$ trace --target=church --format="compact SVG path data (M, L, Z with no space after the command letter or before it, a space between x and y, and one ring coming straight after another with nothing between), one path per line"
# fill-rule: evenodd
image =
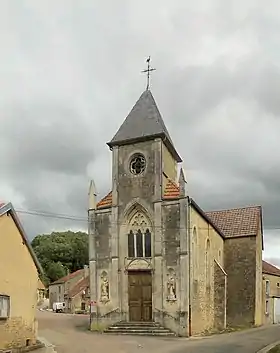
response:
M262 211L261 206L253 206L206 212L188 195L185 176L181 166L182 160L170 136L151 92L148 88L143 92L111 141L107 143L112 153L112 186L110 192L98 201L95 186L92 180L89 191L89 252L91 307L90 317L92 330L104 330L117 323L157 323L179 336L187 336L222 330L228 327L260 325L262 321L262 256L263 244Z

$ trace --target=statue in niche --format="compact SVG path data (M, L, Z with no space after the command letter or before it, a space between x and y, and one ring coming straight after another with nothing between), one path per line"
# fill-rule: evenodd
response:
M103 272L101 278L101 301L103 302L105 302L109 301L109 282L107 277L107 273Z
M176 295L176 284L175 273L171 272L168 276L167 289L168 294L167 296L167 300L170 301L175 301L177 300Z

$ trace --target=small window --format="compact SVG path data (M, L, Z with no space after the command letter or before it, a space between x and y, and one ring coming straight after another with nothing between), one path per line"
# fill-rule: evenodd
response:
M266 280L265 288L266 294L267 295L271 294L270 293L270 284L269 280Z
M147 257L151 257L151 234L148 228L145 233L145 256Z
M130 172L135 175L141 174L145 169L146 165L146 161L144 156L141 154L136 154L132 159L130 163Z
M7 319L9 317L10 307L10 297L5 295L0 295L0 319Z
M280 283L278 281L277 285L278 289L280 287Z
M136 234L136 257L143 257L143 236L141 230L139 229Z
M266 300L265 307L265 314L268 315L269 313L269 302L270 301Z
M130 233L128 235L128 257L134 257L134 235L132 231L130 231Z

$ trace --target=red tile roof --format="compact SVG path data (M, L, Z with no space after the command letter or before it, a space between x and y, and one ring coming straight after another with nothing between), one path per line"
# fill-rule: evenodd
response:
M168 179L163 195L163 198L166 199L174 199L178 198L180 194L179 187L175 182L170 179Z
M280 269L269 263L265 261L262 261L262 272L266 274L275 275L280 277Z
M70 298L76 297L75 296L88 288L89 288L90 283L89 282L89 276L86 277L82 279L69 291L68 296Z
M206 212L205 213L212 221L223 233L226 237L243 236L253 236L257 235L260 225L262 214L261 206L248 206L250 207L237 208L226 210Z
M59 279L51 283L50 285L61 284L66 282L71 279L72 279L77 276L81 274L84 270L85 269L81 269L79 270L78 270Z
M163 195L163 199L175 199L179 197L179 187L175 182L170 179L168 179ZM108 208L112 206L112 191L111 191L97 203L97 209Z
M107 195L98 202L96 207L99 209L103 208L107 208L112 206L112 191L110 191Z

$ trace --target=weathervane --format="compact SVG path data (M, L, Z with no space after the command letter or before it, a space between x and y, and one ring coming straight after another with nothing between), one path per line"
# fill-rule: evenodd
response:
M148 68L147 69L142 71L142 73L147 73L147 85L146 90L148 90L150 85L150 72L156 70L155 68L151 68L150 65L150 58L151 60L150 55L146 61L148 65Z

